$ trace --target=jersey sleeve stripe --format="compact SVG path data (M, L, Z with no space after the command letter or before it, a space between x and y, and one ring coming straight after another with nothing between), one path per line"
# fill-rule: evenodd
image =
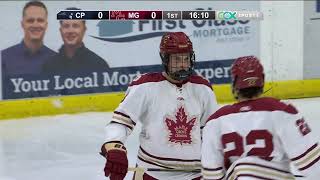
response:
M275 168L273 167L260 164L252 163L238 163L237 166L242 166L240 165L244 166L242 165L254 166L264 168L271 169L279 172L286 173L291 173L288 171L277 168Z
M116 115L122 116L131 120L134 125L136 124L131 118L131 117L121 112L115 111L114 110L114 114L118 114Z
M224 177L225 176L224 169L221 167L213 169L209 168L204 168L203 166L202 170L202 174L205 179L216 180L222 180Z
M238 179L236 178L242 175L243 176L244 174L249 175L253 175L263 177L267 179L287 179L294 180L294 176L290 174L282 174L266 170L259 169L255 168L237 168L237 169L233 171L234 172L230 175L230 179Z
M227 179L237 179L237 177L247 175L245 176L250 175L259 176L268 179L278 179L294 179L294 177L290 172L272 167L264 165L257 164L251 163L240 163L236 165L235 165L233 169L227 175Z
M203 167L202 169L204 170L211 171L216 171L224 169L222 168L224 167L212 168L207 168Z
M261 176L249 174L240 174L242 175L238 175L236 179L238 179L238 177L251 177L252 179L252 177L257 179L266 180L273 180L275 179L266 178Z
M123 125L127 127L131 130L133 130L133 127L126 124L120 123L115 121L111 121L110 123L114 123Z
M300 155L291 159L291 161L295 161L300 159L307 155L307 154L318 146L317 142L316 144L315 144L306 151Z
M114 111L115 114L118 114L128 118L129 118L131 117L123 113L118 111Z
M306 166L302 168L299 168L300 171L302 171L306 169L307 169L312 166L320 160L320 156L317 158L309 164Z
M318 156L319 156L320 152L320 149L318 148L316 149L313 150L315 151L312 151L306 156L302 159L299 159L302 161L297 160L295 164L298 166L300 166L304 164Z
M214 174L203 171L202 170L202 174L204 179L217 180L223 180L225 176L223 173L218 174Z
M114 113L112 118L112 122L116 122L120 124L126 125L127 126L131 128L129 129L133 129L133 128L135 125L134 121L133 121L129 118L125 117L127 116L122 116L122 114L118 114Z
M316 163L320 160L320 147L318 146L313 146L313 148L309 148L307 151L308 153L298 159L297 159L293 161L294 165L298 167L299 170L303 170L307 169Z

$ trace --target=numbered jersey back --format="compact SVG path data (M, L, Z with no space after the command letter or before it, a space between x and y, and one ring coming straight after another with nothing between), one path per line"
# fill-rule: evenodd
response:
M210 117L204 130L203 141L203 150L202 163L205 168L211 169L215 169L219 168L228 169L232 163L242 158L250 156L255 156L267 161L284 165L283 170L289 170L289 166L290 160L296 163L298 169L303 170L309 168L314 162L319 160L320 154L320 149L315 140L310 135L311 130L303 118L292 105L285 104L273 98L261 98L259 99L242 102L229 106L223 107ZM316 151L315 156L308 151Z

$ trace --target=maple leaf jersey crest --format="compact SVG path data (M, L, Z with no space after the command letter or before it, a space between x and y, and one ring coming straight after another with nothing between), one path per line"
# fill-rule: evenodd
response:
M171 119L173 118L167 117L165 118L165 122L168 128L169 132L169 141L173 143L187 144L191 144L192 140L191 133L192 129L194 126L196 122L196 117L192 117L189 121L187 115L183 106L182 106L180 107L179 107L175 115L175 120Z

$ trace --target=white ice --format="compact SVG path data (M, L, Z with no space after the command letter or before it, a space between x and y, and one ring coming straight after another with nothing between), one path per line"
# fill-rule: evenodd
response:
M70 115L64 115L41 117L37 117L13 120L4 120L0 121L0 142L2 145L2 150L0 147L0 174L2 173L0 180L106 180L103 173L103 169L105 161L103 157L99 155L101 145L104 141L104 128L111 118L112 113L94 112L85 113ZM299 111L303 113L312 129L320 138L320 98L311 98L307 99L287 100L297 107ZM129 162L131 167L135 167L136 156L138 145L138 135L140 128L138 127L129 138L126 145L128 149ZM125 179L131 179L133 173L129 173Z

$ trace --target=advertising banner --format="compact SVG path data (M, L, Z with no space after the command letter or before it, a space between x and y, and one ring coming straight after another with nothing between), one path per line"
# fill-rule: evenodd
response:
M137 2L125 1L118 2L114 1L108 2L96 1L44 1L48 11L48 25L43 40L45 47L41 48L36 56L29 50L24 40L29 31L40 31L42 27L30 29L23 20L22 9L27 2L20 2L2 1L0 4L1 16L6 18L1 29L0 38L4 41L0 41L2 68L2 99L15 99L35 97L43 97L55 95L68 95L94 93L125 91L129 83L138 75L149 72L163 71L159 54L159 46L162 35L167 32L182 31L188 35L193 43L196 60L195 73L207 78L212 84L230 83L230 66L234 59L240 56L251 55L259 56L259 21L249 20L129 20L122 21L100 20L88 20L84 22L84 29L71 33L73 26L83 26L76 23L70 24L57 20L57 13L67 8L79 8L83 10L151 10L172 11L177 9L182 11L197 10L246 10L259 11L259 2L211 2L207 1L193 2L189 1L183 2L176 1L172 2L146 1ZM80 44L71 59L67 45L73 42Z

